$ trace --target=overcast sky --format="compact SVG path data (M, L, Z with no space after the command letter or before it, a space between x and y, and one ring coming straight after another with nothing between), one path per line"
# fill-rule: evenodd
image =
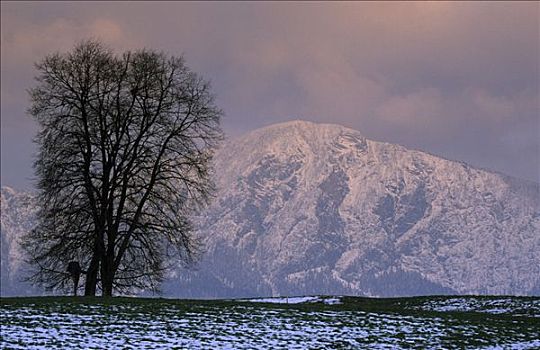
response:
M188 66L211 81L219 106L227 113L222 124L228 136L233 137L265 125L295 119L341 124L361 131L367 138L399 144L533 181L539 181L540 138L539 111L539 2L378 3L374 2L338 3L325 2L307 3L262 3L98 2L9 2L1 1L1 183L20 189L30 189L32 185L32 156L35 151L32 139L37 127L25 111L28 107L27 89L33 85L34 63L48 53L69 50L79 41L89 38L100 39L118 52L145 47L185 56Z

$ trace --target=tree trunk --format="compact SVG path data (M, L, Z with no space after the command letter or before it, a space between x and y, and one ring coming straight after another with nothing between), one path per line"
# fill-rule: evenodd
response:
M91 261L87 271L85 285L85 296L95 296L96 294L97 279L99 268L99 257L95 252Z
M77 275L72 277L74 286L73 295L76 296L77 296L77 292L79 283L79 279L80 277L81 276Z
M107 281L103 281L103 287L102 296L105 297L112 297L113 286L112 279L107 279Z
M111 268L111 266L105 266L104 270L102 267L102 296L105 297L112 297L113 289L114 274Z
M111 248L107 250L107 255L101 262L102 287L102 297L111 297L113 292L113 283L116 271L114 267L114 251L112 247L108 247Z

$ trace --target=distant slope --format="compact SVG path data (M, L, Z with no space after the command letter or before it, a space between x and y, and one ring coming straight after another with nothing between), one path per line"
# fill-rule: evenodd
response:
M216 178L219 189L214 202L198 219L200 231L206 241L206 253L195 271L176 270L164 287L166 295L182 297L209 297L332 294L372 295L471 294L540 294L540 190L538 184L519 180L395 145L367 140L357 131L335 125L294 121L256 130L225 144L216 157ZM30 227L34 208L13 208L28 205L27 200L15 201L2 188L2 276L7 265L10 284L14 274L10 269L20 266L18 250L12 239Z

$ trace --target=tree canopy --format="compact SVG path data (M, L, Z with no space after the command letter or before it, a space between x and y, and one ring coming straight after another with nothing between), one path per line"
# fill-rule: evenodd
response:
M209 83L187 67L183 59L146 49L117 55L97 41L86 41L76 46L71 52L50 54L37 64L37 85L30 90L31 104L30 113L39 124L39 132L35 140L39 148L35 163L40 208L37 227L24 238L24 246L35 269L31 281L53 288L64 288L68 280L65 269L69 261L78 261L86 274L85 295L94 295L100 287L103 295L135 288L157 290L167 268L178 261L190 264L196 257L201 244L193 233L190 216L207 204L213 189L210 173L213 151L223 136L219 124L222 112L215 104Z

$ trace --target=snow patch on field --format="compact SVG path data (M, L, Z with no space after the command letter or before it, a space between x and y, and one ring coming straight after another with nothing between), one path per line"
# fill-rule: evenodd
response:
M535 340L510 344L508 344L504 346L489 346L482 349L486 350L527 350L531 349L531 350L540 348L540 338L539 340Z
M463 297L457 298L453 298L441 300L432 300L424 303L418 308L425 310L441 312L477 312L493 314L511 314L515 316L528 316L540 318L540 299L527 298L522 300L514 298L508 298L502 297L494 299Z
M330 305L341 304L340 298L336 297L331 297L309 296L304 296L300 297L283 297L265 298L243 299L237 301L246 302L273 303L278 304L291 304L310 303L314 303L321 302Z

